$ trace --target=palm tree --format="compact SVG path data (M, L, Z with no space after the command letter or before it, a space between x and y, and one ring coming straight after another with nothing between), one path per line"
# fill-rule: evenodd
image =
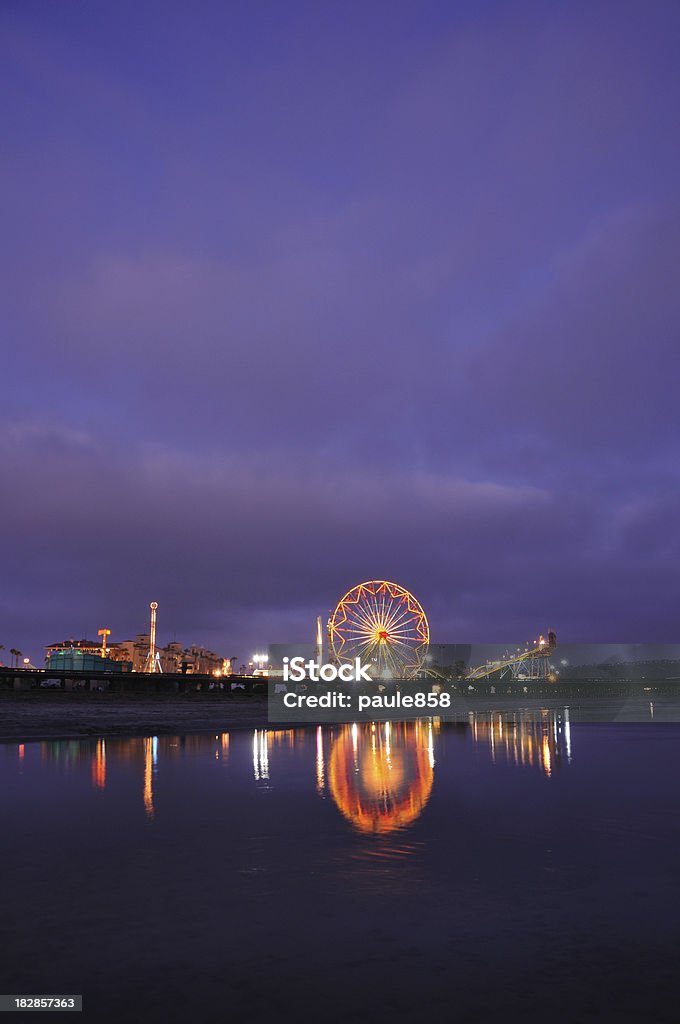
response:
M21 657L23 652L17 649L15 652L16 662L16 663L15 667L19 667L19 660Z
M3 644L0 644L0 652L2 652L5 648Z
M15 648L10 648L10 655L14 658L13 667L17 667L18 656L22 653Z

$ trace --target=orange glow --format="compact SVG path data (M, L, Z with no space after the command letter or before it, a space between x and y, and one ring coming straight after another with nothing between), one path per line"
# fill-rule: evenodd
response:
M316 786L318 794L323 795L325 787L325 767L324 754L323 731L322 727L318 725L316 736Z
M153 789L153 779L152 740L148 738L144 740L144 752L145 756L144 765L144 785L143 796L146 813L149 818L154 818Z
M494 763L500 755L508 761L518 765L541 768L549 778L553 775L555 768L559 766L561 753L560 748L553 731L546 722L537 722L533 720L503 721L500 716L491 715L490 721L476 716L471 720L473 742L478 743L486 740Z
M549 740L547 735L544 735L543 740L543 764L545 772L550 777L552 770L552 763Z
M401 678L415 675L422 666L429 646L429 625L422 607L412 594L397 584L384 580L372 580L357 585L343 596L329 619L328 634L331 653L338 662L350 662L358 656L365 663L374 662L379 675Z
M386 724L378 726L344 726L332 746L328 764L328 783L331 794L341 813L361 832L383 834L408 826L419 816L429 799L433 782L433 758L428 746L431 734L419 728L419 723Z
M106 784L106 749L104 740L98 740L96 750L91 766L92 782L96 789L104 789Z

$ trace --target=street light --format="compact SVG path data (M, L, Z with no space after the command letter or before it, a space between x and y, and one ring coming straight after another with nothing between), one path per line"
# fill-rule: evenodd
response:
M268 654L257 653L253 655L253 662L257 665L259 670L262 671L265 665L268 661Z

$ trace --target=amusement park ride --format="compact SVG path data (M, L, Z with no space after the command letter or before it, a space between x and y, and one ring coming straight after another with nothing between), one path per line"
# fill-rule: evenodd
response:
M425 675L437 679L447 679L439 667L433 665L429 655L430 633L429 624L422 606L413 594L398 584L385 580L370 580L356 585L345 593L331 614L327 626L327 637L330 659L334 664L353 663L357 658L368 667L373 679L414 679ZM482 679L552 680L550 660L557 643L556 634L551 631L521 649L505 653L501 658L470 668L459 678L471 684ZM144 669L145 673L161 673L162 667L156 644L157 602L150 602L149 646ZM318 617L316 623L316 660L320 666L324 660L324 641L322 619ZM110 630L102 628L102 655L106 653L106 643Z
M550 657L556 646L557 642L555 632L550 631L546 637L540 635L533 645L528 645L523 649L519 649L514 653L507 652L500 660L489 661L469 671L465 677L466 681L472 681L497 675L500 680L509 675L516 680L539 680L551 678Z
M337 665L359 657L363 663L373 663L373 678L414 678L423 674L442 678L441 672L429 664L428 653L430 634L428 620L422 607L414 595L397 584L384 580L370 580L353 587L340 600L329 618L327 634L331 658ZM462 678L469 682L495 677L501 680L509 675L516 680L541 680L551 678L550 659L557 642L555 633L550 631L545 638L542 634L533 644L468 670ZM317 619L317 645L320 660L321 640L320 623Z
M147 654L144 671L148 673L161 673L162 669L159 652L156 647L156 629L158 602L152 601L150 604L150 621L149 650Z
M328 638L331 655L338 664L360 658L363 663L374 663L373 675L377 677L404 678L415 677L424 665L430 638L428 621L421 605L413 595L399 585L383 580L373 580L356 585L342 597L328 621Z

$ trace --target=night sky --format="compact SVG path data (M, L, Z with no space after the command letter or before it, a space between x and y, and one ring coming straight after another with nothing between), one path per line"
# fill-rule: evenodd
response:
M199 643L243 659L265 642L311 640L314 624L352 584L375 576L395 579L421 598L438 641L522 641L552 627L565 642L680 640L680 478L678 465L680 290L679 4L671 0L560 2L200 2L3 0L0 4L2 373L0 468L2 487L0 641L42 661L44 644L110 627L114 642L146 629L149 600L159 601L159 639Z

